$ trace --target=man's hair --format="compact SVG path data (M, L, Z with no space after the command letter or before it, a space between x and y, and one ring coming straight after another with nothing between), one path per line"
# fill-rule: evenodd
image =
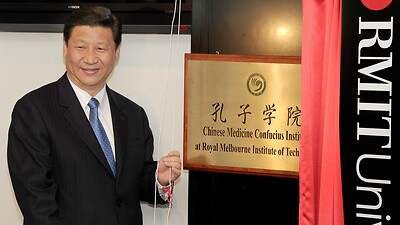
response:
M112 13L108 8L97 6L91 7L78 9L72 12L66 21L64 25L63 33L64 39L65 44L68 45L68 41L70 38L73 29L77 26L92 26L90 27L100 26L105 28L109 28L112 30L113 36L114 41L117 49L120 46L122 38L122 26L120 22L116 16L112 14Z

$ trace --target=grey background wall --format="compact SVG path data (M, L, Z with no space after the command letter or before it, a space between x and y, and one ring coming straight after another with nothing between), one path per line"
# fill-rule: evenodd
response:
M183 73L184 53L190 52L191 35L176 35L171 39L170 35L142 34L124 34L121 52L121 58L109 82L110 87L118 91L144 107L148 114L155 139L155 147L154 158L157 159L172 149L183 151ZM24 33L0 32L0 135L0 224L7 225L22 225L22 217L14 197L7 167L6 152L8 128L12 109L17 99L27 92L42 85L58 79L65 72L62 54L62 33ZM187 212L188 206L187 200L188 192L188 172L183 170L183 175L176 185L172 208L169 212L168 207L155 209L147 204L142 205L144 216L144 224L163 224L186 225L188 220Z

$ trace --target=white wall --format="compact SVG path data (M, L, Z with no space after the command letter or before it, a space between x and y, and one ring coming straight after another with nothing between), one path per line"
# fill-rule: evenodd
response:
M190 35L174 35L172 39L170 35L136 34L124 34L121 49L121 58L109 82L109 86L144 107L148 114L151 127L154 133L156 150L153 158L158 159L172 149L179 149L183 157L183 75L184 53L190 53ZM25 93L44 84L58 79L65 71L62 55L62 33L24 33L0 32L0 94L1 98L0 121L0 224L9 225L22 225L22 216L16 203L9 177L6 156L8 126L10 122L10 115L15 102ZM182 177L177 183L174 192L174 198L171 210L167 207L155 209L148 205L143 204L144 224L163 224L186 225L188 220L187 215L188 201L188 171L183 171Z

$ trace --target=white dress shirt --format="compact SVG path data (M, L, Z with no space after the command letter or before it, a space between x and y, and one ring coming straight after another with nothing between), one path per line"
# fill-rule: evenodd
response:
M95 96L92 96L95 98L99 101L98 114L100 120L104 128L110 143L113 152L114 160L116 159L115 154L115 145L114 140L112 120L110 106L108 96L106 92L105 85L102 90ZM74 91L88 119L89 119L89 115L90 109L88 105L89 101L92 97L91 95L90 95L85 91L81 89L72 82L69 80Z

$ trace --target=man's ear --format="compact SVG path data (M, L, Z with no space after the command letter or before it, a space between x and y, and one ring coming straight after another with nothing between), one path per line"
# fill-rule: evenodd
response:
M119 45L115 52L115 53L116 61L115 59L116 63L117 64L118 64L120 56L120 47Z
M65 41L63 41L63 56L64 60L65 60L67 53L68 47Z

